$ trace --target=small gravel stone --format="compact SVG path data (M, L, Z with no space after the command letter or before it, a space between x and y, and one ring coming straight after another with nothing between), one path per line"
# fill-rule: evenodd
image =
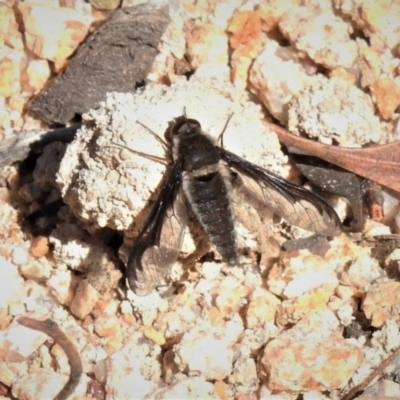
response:
M29 259L29 254L27 249L24 245L24 247L20 246L20 247L15 248L12 255L12 262L17 265L22 265L28 263Z
M93 309L96 303L100 297L100 293L86 280L82 280L79 284L74 296L71 302L70 307L71 312L78 318L82 319L88 315Z

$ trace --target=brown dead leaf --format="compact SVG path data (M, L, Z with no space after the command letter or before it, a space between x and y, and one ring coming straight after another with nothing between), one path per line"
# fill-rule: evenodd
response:
M400 141L396 141L389 144L379 145L374 147L358 149L337 147L338 146L325 145L318 142L303 138L292 134L286 130L270 122L264 120L264 124L278 135L279 140L286 145L295 147L305 152L310 155L318 157L322 159L363 177L369 179L396 191L400 192L400 179L398 178L400 174Z

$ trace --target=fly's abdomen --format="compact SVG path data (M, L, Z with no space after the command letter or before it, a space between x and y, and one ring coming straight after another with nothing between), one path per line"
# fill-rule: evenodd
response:
M199 176L187 175L184 180L184 190L188 200L200 224L206 233L211 243L215 245L221 255L226 262L232 265L236 264L237 260L237 256L234 227L230 205L228 189L225 181L220 171L216 171Z

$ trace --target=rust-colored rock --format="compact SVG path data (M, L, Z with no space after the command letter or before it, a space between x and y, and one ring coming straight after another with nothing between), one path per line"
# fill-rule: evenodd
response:
M157 344L161 346L165 344L165 342L166 342L164 337L160 332L155 329L151 327L145 327L145 329L143 331L144 336Z
M114 353L122 348L123 344L122 339L118 337L118 338L111 337L105 344L104 348L107 353L109 355Z
M269 389L279 391L302 392L332 390L346 386L363 359L363 353L361 349L342 338L336 318L330 310L309 314L305 317L291 329L282 333L278 337L267 344L261 362L261 366L268 377L267 385Z
M227 384L222 380L217 380L214 384L214 388L215 392L221 400L227 400L229 399L229 395L228 390L229 392L229 385Z
M106 316L108 317L100 317L96 319L95 324L95 331L99 336L104 337L114 337L118 335L120 333L122 324L116 316L112 317Z
M261 34L261 21L260 17L258 13L253 11L243 11L234 15L234 16L230 22L227 29L232 35L230 38L229 42L232 49L237 49L241 45L246 45L250 50L254 45L254 41L258 41Z
M244 11L235 15L230 22L227 29L232 35L229 42L232 49L234 49L231 57L232 79L235 84L245 87L247 83L249 71L251 64L261 51L263 46L260 15L256 12L250 11Z
M352 73L346 70L346 69L342 67L339 67L335 68L329 72L329 77L332 78L339 78L351 84L355 84L356 80L356 76Z
M70 308L71 312L78 318L82 319L88 315L93 309L100 296L99 292L86 280L83 280L79 285L77 289L74 297L71 303Z
M375 98L375 103L378 109L380 114L383 118L387 120L391 118L394 112L400 104L400 81L399 84L394 83L392 79L384 77L377 80L371 84L370 89Z
M49 249L49 242L47 237L43 236L39 236L37 237L32 239L31 243L30 252L35 258L38 258L42 257L48 253Z

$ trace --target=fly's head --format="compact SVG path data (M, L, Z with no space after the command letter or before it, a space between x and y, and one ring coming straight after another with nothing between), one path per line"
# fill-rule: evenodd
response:
M188 138L192 138L202 134L201 127L200 123L196 120L187 118L186 116L181 116L176 118L170 128L167 132L166 137L167 141L174 147L177 147L182 140L188 140Z
M174 161L181 160L183 163L183 169L188 172L193 172L213 164L218 164L220 157L213 141L203 133L200 123L194 119L190 119L185 116L182 116L177 118L168 133L167 139L172 145Z

